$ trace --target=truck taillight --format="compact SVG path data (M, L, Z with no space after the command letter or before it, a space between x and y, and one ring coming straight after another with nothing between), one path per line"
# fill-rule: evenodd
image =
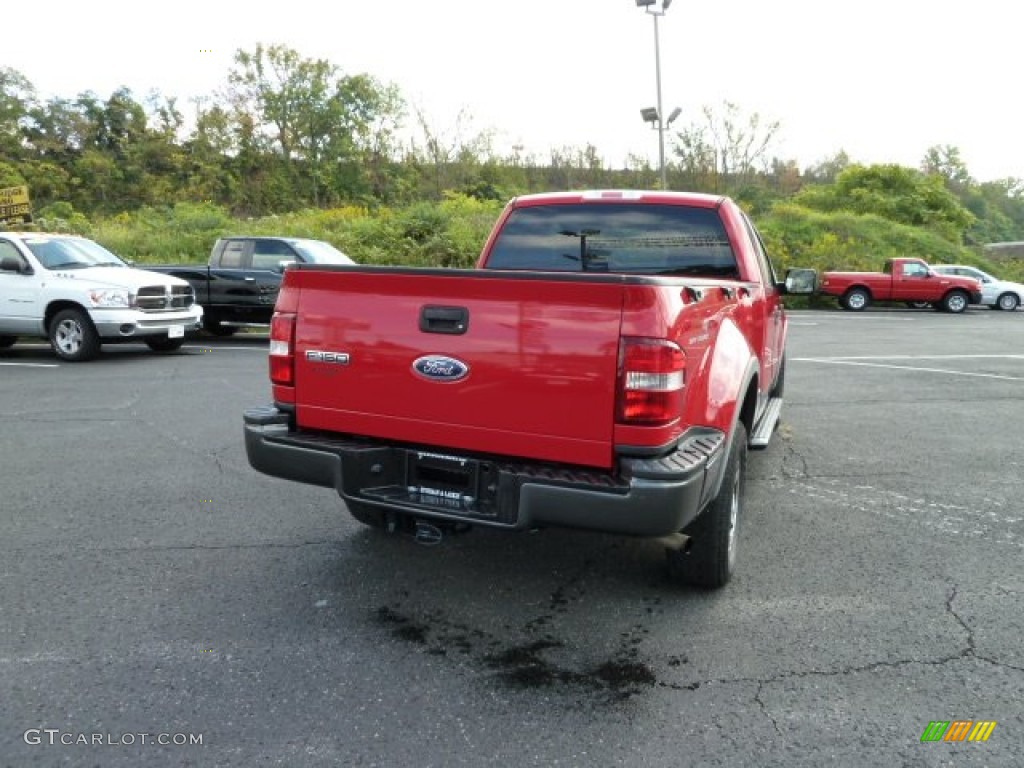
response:
M682 409L685 380L685 356L683 350L673 342L661 339L626 337L621 340L619 353L618 422L623 423L651 425L668 422L679 417Z
M296 314L278 312L273 315L271 322L269 353L269 363L270 377L273 384L289 386L294 385L294 356L295 324Z

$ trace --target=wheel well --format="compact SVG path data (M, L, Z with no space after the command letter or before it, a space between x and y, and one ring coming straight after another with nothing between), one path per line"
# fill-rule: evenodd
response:
M754 426L754 419L756 414L756 410L758 393L758 376L754 375L749 384L741 406L739 419L746 427L748 434L752 433Z
M858 284L856 285L852 285L847 288L843 295L845 296L850 294L853 290L861 290L870 297L872 297L871 290L865 285Z
M73 309L81 311L85 314L88 320L88 314L83 307L75 302L66 300L55 301L48 305L44 317L44 330L48 333L53 318L61 311L67 309Z

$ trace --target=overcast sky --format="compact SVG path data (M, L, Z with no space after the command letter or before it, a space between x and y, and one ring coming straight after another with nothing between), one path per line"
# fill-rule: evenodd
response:
M657 134L641 120L640 109L656 105L654 21L630 0L393 0L389 2L214 0L150 4L112 0L53 0L29 12L46 16L10 25L0 45L0 63L24 74L44 97L74 97L87 89L106 99L119 86L128 86L140 100L152 89L177 97L184 112L193 113L192 99L224 87L235 51L257 45L287 44L305 58L325 58L348 74L366 73L397 86L408 103L424 111L435 130L452 136L460 111L472 116L471 131L494 129L499 152L518 145L546 160L550 148L594 146L611 166L621 166L630 152L657 160ZM855 162L918 165L930 145L957 146L972 176L980 181L1024 176L1020 87L1021 34L1014 3L1000 0L953 3L946 0L860 0L852 4L811 0L733 0L725 2L674 0L660 23L663 110L682 109L677 126L699 121L701 108L733 101L745 113L781 123L775 154L805 167L845 150Z

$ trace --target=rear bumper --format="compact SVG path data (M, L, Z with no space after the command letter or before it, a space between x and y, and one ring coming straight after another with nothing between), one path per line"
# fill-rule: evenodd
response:
M686 434L672 454L655 459L622 457L617 475L591 469L525 462L499 457L461 456L413 446L399 446L359 439L296 432L290 428L290 415L270 406L247 410L244 414L245 445L251 467L267 475L335 489L343 499L426 519L449 520L511 530L551 526L642 536L661 536L679 531L695 518L714 492L725 454L726 435L714 430L696 430Z

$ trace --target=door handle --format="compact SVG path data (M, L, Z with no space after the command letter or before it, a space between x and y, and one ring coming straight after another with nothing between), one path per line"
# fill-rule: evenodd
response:
M428 305L421 308L419 328L422 332L455 335L465 334L468 329L469 319L469 313L467 308L461 307Z

